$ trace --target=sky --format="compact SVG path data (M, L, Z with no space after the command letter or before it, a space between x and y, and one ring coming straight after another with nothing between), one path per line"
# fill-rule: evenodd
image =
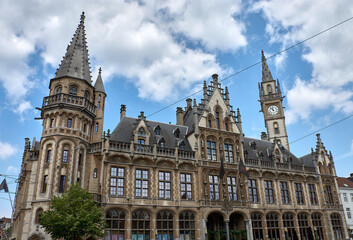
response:
M85 12L85 25L93 82L97 77L99 67L102 67L102 75L107 95L104 124L104 130L113 130L120 120L120 104L126 104L128 117L137 117L142 110L149 120L176 123L176 107L186 107L185 100L157 113L161 109L202 89L203 80L209 83L212 74L217 73L220 80L233 76L223 81L222 86L227 86L230 93L230 101L234 108L240 108L245 136L258 138L265 129L263 116L260 111L258 84L261 80L261 64L240 73L236 73L261 60L261 49L268 57L353 16L353 2L349 0L334 1L330 0L265 0L253 1L227 0L167 0L85 1L55 0L51 1L29 0L0 0L0 175L1 182L6 174L12 200L15 198L16 180L20 171L25 138L41 140L42 121L33 119L41 115L35 107L41 107L43 98L49 94L49 83L60 63L79 23L81 12ZM321 131L321 138L327 150L332 152L338 177L348 177L353 171L353 118L347 118L353 114L353 30L353 19L268 60L268 64L273 77L279 80L283 91L287 131L292 152L298 157L308 154L316 145L315 133L301 140L296 140L342 119L347 119ZM11 207L8 194L0 190L0 216L11 217ZM202 96L197 94L192 96L199 102Z

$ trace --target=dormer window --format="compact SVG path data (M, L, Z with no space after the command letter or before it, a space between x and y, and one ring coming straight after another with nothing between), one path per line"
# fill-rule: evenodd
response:
M164 146L165 148L165 140L162 138L159 142L159 146L163 148Z
M176 138L180 138L180 132L179 128L178 128L174 130L174 135Z
M178 146L180 150L185 150L185 143L183 141L178 145L180 146Z
M248 159L248 151L246 149L244 152L244 158L247 159Z
M154 130L156 135L161 135L161 130L159 125L154 129L156 130Z
M144 128L141 127L138 132L138 136L145 136L146 135L145 132Z
M72 85L69 89L69 94L72 95L77 95L77 91L78 91L77 87L73 86Z

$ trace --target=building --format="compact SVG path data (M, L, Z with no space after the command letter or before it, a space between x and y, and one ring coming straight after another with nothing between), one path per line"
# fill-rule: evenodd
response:
M352 216L353 204L353 181L351 180L353 176L353 174L351 174L349 178L338 177L337 179L339 190L339 192L343 206L343 207L345 214L345 218L348 229L348 232L351 240L353 237L353 220Z
M347 235L343 209L338 196L335 167L331 153L327 151L318 134L315 149L303 157L297 157L290 152L282 102L283 98L279 82L274 80L262 52L262 80L259 84L260 102L267 133L262 133L260 140L244 137L240 111L233 109L227 87L223 89L215 73L208 85L205 80L203 87L203 98L199 101L187 99L185 108L177 107L175 125L147 120L143 112L136 118L128 117L126 105L121 105L121 118L114 130L103 131L103 124L106 94L100 71L97 79L92 86L85 34L84 14L54 78L50 82L48 96L44 97L40 118L43 122L43 131L40 141L26 139L15 208L12 239L51 239L38 224L41 212L47 210L52 196L62 193L73 183L78 183L93 194L96 200L104 206L108 233L105 239L160 240L215 239L219 240L242 239L295 239L296 235L308 240L314 233L317 239L345 239ZM245 164L249 178L239 171L241 164Z
M0 240L5 240L9 239L8 236L8 228L10 228L11 224L11 220L10 218L6 218L4 217L0 219Z

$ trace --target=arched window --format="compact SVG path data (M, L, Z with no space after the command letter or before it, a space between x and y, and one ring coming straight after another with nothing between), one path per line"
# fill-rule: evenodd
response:
M272 88L270 84L267 84L267 88L268 94L271 94L272 92Z
M268 239L271 240L275 240L280 239L280 232L278 218L279 218L278 214L274 213L268 213L266 216L266 220L268 232Z
M285 229L286 230L287 230L288 239L294 239L295 230L294 221L294 214L290 213L286 213L282 215L283 221L283 225Z
M299 213L298 216L298 223L300 234L302 239L308 239L309 235L308 230L309 225L308 222L308 215L304 213Z
M334 239L344 239L343 236L343 228L340 215L336 213L332 213L334 214L331 214L331 220L332 226L334 237Z
M39 224L41 219L41 215L43 211L43 209L42 208L38 208L36 211L35 220L35 224Z
M312 222L314 229L314 236L319 236L319 239L324 239L323 234L323 232L322 217L320 213L313 213L311 217L312 217Z
M62 91L62 86L60 85L58 86L57 86L55 90L55 94L60 94Z
M169 240L173 240L173 233L174 229L173 224L173 213L168 211L165 211L157 213L157 239Z
M95 131L98 132L98 128L99 126L98 121L95 126Z
M40 192L45 193L47 188L48 175L44 175L43 178L42 187L42 191Z
M179 223L180 239L184 239L184 240L188 239L191 240L195 240L195 215L194 213L185 211L185 212L180 213L179 218Z
M216 113L216 117L217 129L220 129L220 118L218 110Z
M258 213L252 213L251 216L251 220L253 232L253 239L256 240L262 240L264 239L263 234L262 218L262 214Z
M122 240L124 239L125 227L125 219L126 215L124 211L116 209L113 209L106 212L106 223L107 227L106 229L107 231L105 239L117 239Z
M86 90L84 94L84 96L87 100L88 99L90 98L90 94L89 91Z
M97 177L97 168L95 168L93 172L93 178L96 179Z
M146 136L145 131L143 127L141 127L138 132L138 136L145 136L145 134Z
M144 210L137 210L132 213L132 230L131 228L132 235L132 239L145 240L150 240L150 224L151 218L149 212L148 212Z
M274 129L274 133L277 134L279 134L280 133L278 124L279 123L275 122L273 124Z
M277 139L277 144L280 145L282 144L280 139Z
M69 94L71 95L75 95L76 97L78 90L76 86L70 86L69 90Z
M101 95L99 93L98 100L98 110L100 107L101 99Z

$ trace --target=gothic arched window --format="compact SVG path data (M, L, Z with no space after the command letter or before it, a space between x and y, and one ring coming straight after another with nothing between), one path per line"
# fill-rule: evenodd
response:
M186 211L179 214L179 223L180 239L184 239L195 240L195 214L191 212Z
M263 234L262 218L262 214L258 213L253 213L251 214L251 218L253 233L253 239L256 240L262 240L264 239Z
M279 123L275 122L273 124L274 129L274 133L277 134L279 134L280 133L278 124Z
M173 223L174 217L172 212L166 211L161 212L157 213L157 239L169 240L173 240L173 234L174 228Z
M107 233L105 239L124 239L125 227L125 221L126 215L124 211L117 209L111 209L106 212L106 223L107 229L106 227Z
M131 230L132 234L132 239L145 240L150 240L150 231L151 227L150 224L151 218L150 213L144 210L137 210L132 213L132 226Z

